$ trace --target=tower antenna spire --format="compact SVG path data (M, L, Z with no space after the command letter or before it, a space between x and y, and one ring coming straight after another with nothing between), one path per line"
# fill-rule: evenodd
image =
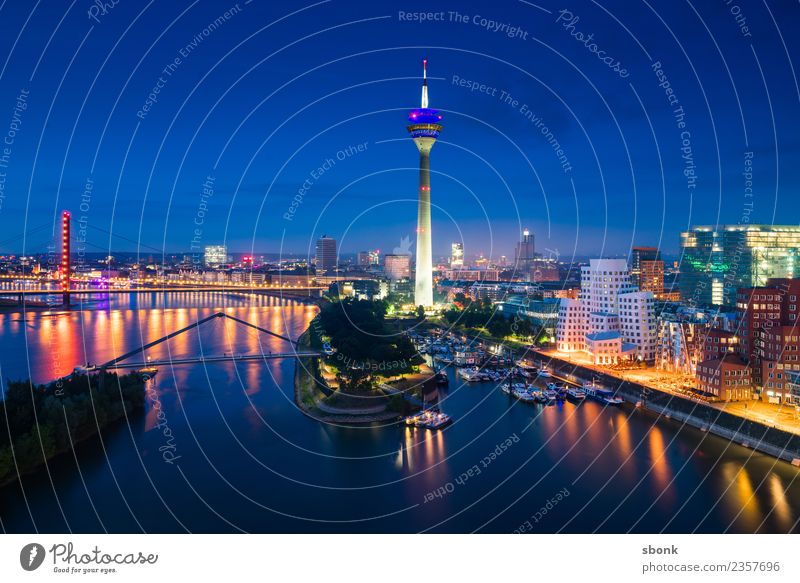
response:
M421 108L428 108L428 102L427 79L427 59L423 59L423 82L422 87Z

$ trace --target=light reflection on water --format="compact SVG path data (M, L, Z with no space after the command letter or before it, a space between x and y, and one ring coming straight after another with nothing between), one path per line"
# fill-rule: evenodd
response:
M800 493L796 468L707 434L627 408L607 410L592 402L544 407L517 402L485 383L462 386L453 374L442 407L457 421L445 431L433 432L401 426L335 427L316 423L297 411L293 399L294 361L288 360L232 364L161 367L152 386L181 456L180 470L216 512L246 531L416 531L434 527L446 531L470 531L483 525L488 531L510 532L540 508L554 493L567 486L572 494L537 526L543 532L559 531L590 532L601 525L604 531L623 532L635 525L637 531L716 532L785 532L797 528ZM221 310L296 339L316 313L311 306L269 298L228 299L212 294L155 295L135 298L135 310L124 296L111 299L107 309L52 315L0 312L0 361L4 378L27 378L29 361L35 381L46 382L86 361L102 362ZM156 408L149 398L146 413L125 427L108 430L103 442L84 443L78 450L82 476L107 529L135 532L137 521L150 532L179 531L178 519L195 532L230 531L228 524L206 510L173 467L163 462L158 449L164 442ZM62 456L51 467L58 499L44 474L27 477L23 480L38 530L66 531L59 504L75 532L100 530L71 456ZM147 352L152 359L198 354L281 352L289 348L281 340L217 319L201 332L183 334ZM0 495L0 516L6 530L31 531L35 528L16 485ZM434 502L425 502L425 494L454 481L477 464L482 471ZM480 462L513 433L521 439L484 468ZM119 482L126 504L114 493ZM230 486L258 502L255 506Z

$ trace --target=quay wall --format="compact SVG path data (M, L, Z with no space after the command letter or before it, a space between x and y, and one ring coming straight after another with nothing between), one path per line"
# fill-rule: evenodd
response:
M628 402L663 416L724 438L736 443L790 462L794 465L800 465L800 435L722 411L705 403L669 393L591 369L546 354L537 354L538 359L542 360L557 375L579 382L595 379L604 387L614 390L617 395Z

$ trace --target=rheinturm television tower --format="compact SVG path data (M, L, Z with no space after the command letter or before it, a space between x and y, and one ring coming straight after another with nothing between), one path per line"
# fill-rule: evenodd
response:
M408 118L410 124L407 128L420 154L420 163L416 252L415 285L415 305L429 307L433 305L432 280L431 210L430 201L430 152L442 129L440 122L442 118L438 111L428 107L427 77L427 61L423 59L423 77L421 107L410 111Z

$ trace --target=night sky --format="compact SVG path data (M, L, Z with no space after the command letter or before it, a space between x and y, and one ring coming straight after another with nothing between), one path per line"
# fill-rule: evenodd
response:
M322 2L128 1L27 2L15 0L0 6L0 253L44 252L62 208L86 227L87 251L189 252L191 245L227 244L232 252L306 253L322 233L338 239L342 253L377 247L388 253L406 237L414 241L418 155L405 130L407 109L419 106L422 58L428 58L431 107L442 110L444 129L432 155L433 255L448 254L451 241L464 241L466 254L510 255L523 227L535 232L537 250L561 257L626 254L632 245L659 245L667 253L678 251L678 233L690 225L749 222L798 224L800 93L796 73L798 2L695 1L445 2ZM426 22L415 21L420 12L433 13Z

